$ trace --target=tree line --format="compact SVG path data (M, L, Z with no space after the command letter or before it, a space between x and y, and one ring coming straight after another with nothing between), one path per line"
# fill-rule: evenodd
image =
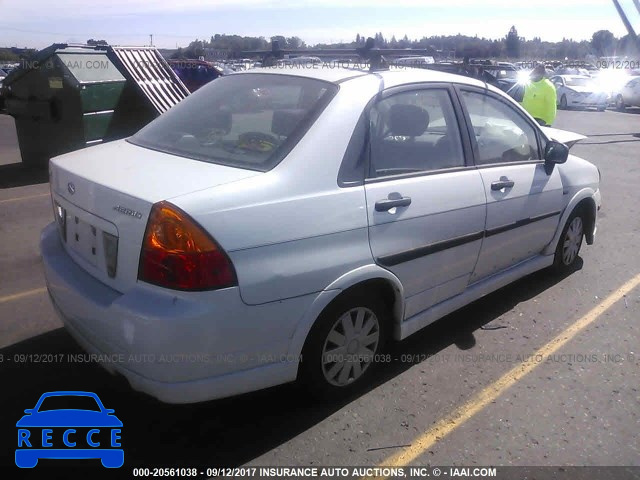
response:
M618 39L608 29L594 32L590 40L577 41L565 38L558 42L543 41L540 37L525 39L519 36L514 25L502 39L493 39L459 34L446 36L425 36L419 39L410 39L405 35L399 39L394 36L387 38L380 31L374 35L375 45L380 48L408 48L431 49L437 56L462 58L466 56L473 58L507 58L513 60L524 59L583 59L591 55L596 57L618 55L635 56L639 54L640 46L634 43L628 35ZM273 36L269 38L234 35L215 34L208 40L195 40L184 48L180 48L173 54L173 58L195 58L204 57L208 59L232 59L242 57L244 51L269 50L273 41L278 41L281 49L306 49L311 53L314 49L333 48L355 48L363 45L367 38L358 32L352 42L321 43L310 46L298 37Z

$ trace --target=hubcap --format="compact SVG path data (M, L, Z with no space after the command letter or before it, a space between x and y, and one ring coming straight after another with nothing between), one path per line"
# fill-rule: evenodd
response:
M583 234L583 225L581 217L575 217L570 224L564 239L562 253L562 259L564 264L568 266L572 264L576 258L580 248Z
M331 384L337 386L346 386L361 377L373 361L378 348L380 329L379 321L376 315L369 309L362 307L358 307L345 312L334 324L325 341L322 352L322 368L325 379Z

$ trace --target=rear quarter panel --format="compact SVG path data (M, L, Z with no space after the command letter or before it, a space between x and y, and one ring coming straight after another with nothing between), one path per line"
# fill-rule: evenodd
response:
M366 104L377 92L380 80L373 76L364 76L341 84L339 93L289 155L274 169L262 175L172 199L173 203L186 211L208 230L228 253L236 268L242 299L249 304L259 304L321 291L346 272L372 262L368 239L366 200L363 186L339 187L337 181L339 167L356 124Z

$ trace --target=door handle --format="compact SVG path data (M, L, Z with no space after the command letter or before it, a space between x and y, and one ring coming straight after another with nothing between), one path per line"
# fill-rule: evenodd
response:
M506 177L502 177L499 181L495 181L491 183L491 189L495 191L501 190L504 188L511 188L514 186L515 182L507 179Z
M401 197L397 198L390 199L380 200L375 203L375 210L379 212L384 212L396 207L405 207L411 204L411 197Z

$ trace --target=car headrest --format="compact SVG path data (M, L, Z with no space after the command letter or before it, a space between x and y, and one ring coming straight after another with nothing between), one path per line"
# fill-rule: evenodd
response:
M284 110L275 110L273 113L271 132L277 135L286 136L290 135L300 123L306 111L302 109L286 109Z
M214 129L221 130L228 134L231 130L232 126L232 115L230 110L222 108L213 113L209 119L209 123L208 127Z
M429 113L424 109L415 105L407 104L392 104L388 113L388 126L392 135L405 136L413 137L422 135L427 129L429 124Z

